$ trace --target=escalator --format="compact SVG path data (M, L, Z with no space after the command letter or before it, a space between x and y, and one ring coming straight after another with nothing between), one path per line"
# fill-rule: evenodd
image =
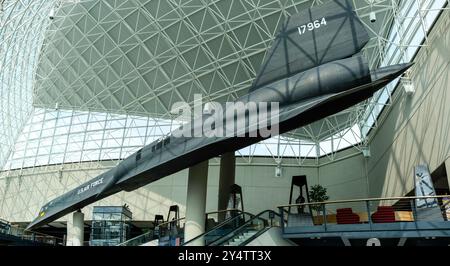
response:
M279 214L271 210L266 210L257 215L254 215L250 213L238 211L233 211L226 220L208 228L206 232L184 243L182 238L184 234L184 228L178 231L176 235L172 235L170 230L163 230L163 228L167 229L164 223L160 225L158 229L150 231L147 233L125 242L118 246L133 246L144 245L150 242L159 240L160 242L167 238L172 239L178 238L182 246L192 246L197 245L199 241L206 246L246 246L270 230L276 228L280 227L279 223L280 221ZM184 218L179 219L183 220Z
M128 240L124 242L119 244L118 246L140 246L150 242L156 239L156 235L154 230L149 230L149 231L143 234Z
M212 228L206 232L184 243L183 246L187 246L194 245L193 243L198 243L198 239L203 239L205 247L219 240L224 236L234 231L239 228L243 225L248 221L254 218L254 215L246 212L239 212L222 222Z
M135 246L148 245L171 246L177 246L183 243L184 237L184 226L183 226L185 218L179 218L176 215L175 219L161 223L156 224L156 226L145 233L128 240L118 245L119 246ZM239 210L231 209L222 211L212 212L205 214L205 224L207 233L202 235L208 234L205 238L211 241L215 240L227 233L232 231L242 225L251 218L254 216L249 213L245 213ZM223 213L226 218L223 222L217 222L217 217L212 219L212 216L219 216Z
M275 217L280 215L272 210L266 210L257 215L251 215L253 214L243 212L229 219L203 234L183 244L183 246L188 246L194 243L198 243L198 239L203 239L206 246L244 246L250 243L272 228L279 225L275 222Z

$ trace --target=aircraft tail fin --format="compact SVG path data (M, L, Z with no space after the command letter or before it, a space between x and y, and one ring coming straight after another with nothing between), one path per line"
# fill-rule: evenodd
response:
M364 46L368 43L369 39L368 33L355 11L351 0L333 0L325 4L313 7L290 17L281 25L280 30L271 48L268 53L260 71L250 91L256 90L260 87L281 79L288 77L325 63L349 57L361 51Z

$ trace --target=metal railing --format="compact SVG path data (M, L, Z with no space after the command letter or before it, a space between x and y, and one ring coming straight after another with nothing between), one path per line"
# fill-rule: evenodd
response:
M279 215L275 211L271 210L266 210L254 216L245 222L240 226L227 234L216 240L208 244L210 246L220 246L224 245L235 238L243 235L249 232L254 232L251 237L244 240L240 245L244 246L250 242L255 239L271 227L279 225L274 222L274 218Z
M226 234L234 230L244 224L249 220L255 216L251 214L246 212L239 212L234 214L229 218L215 226L206 232L184 243L183 246L188 246L195 243L201 238L202 244L207 246L221 238Z
M153 240L164 238L169 238L169 239L178 237L183 238L184 233L185 217L180 218L158 224L154 229L148 232L133 238L122 243L117 246L138 246L149 242ZM216 222L219 218L219 215L225 213L240 212L240 210L234 209L228 209L219 211L211 212L205 214L206 227L206 231L210 230L216 225L208 225L208 221L212 219Z
M155 239L155 231L153 230L149 230L149 231L145 233L128 240L125 241L117 245L118 246L139 246L143 244L147 243Z
M12 236L22 240L48 245L63 245L63 239L56 237L35 232L26 230L17 226L15 226L4 220L0 218L0 233L6 235Z
M334 201L318 202L279 206L279 214L286 222L281 222L282 228L284 233L286 228L297 227L308 227L314 232L327 232L332 226L335 230L337 225L364 225L369 230L379 229L382 230L382 224L392 224L401 222L406 223L431 222L443 222L450 221L450 195L444 195L442 196L406 197L374 198Z

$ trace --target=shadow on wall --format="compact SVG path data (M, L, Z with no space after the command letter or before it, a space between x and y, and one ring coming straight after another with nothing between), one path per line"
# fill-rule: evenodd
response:
M400 196L407 193L414 187L413 176L413 167L420 163L430 164L430 170L434 170L450 155L450 109L448 105L450 101L448 89L450 71L449 66L449 46L450 32L435 41L430 47L435 48L427 56L427 61L421 65L415 65L420 68L419 73L413 80L416 86L416 92L412 98L405 96L401 86L396 93L401 93L400 97L374 138L372 142L373 146L379 147L377 152L369 161L369 172L371 192L371 196ZM418 58L422 58L421 53L427 51L420 51Z

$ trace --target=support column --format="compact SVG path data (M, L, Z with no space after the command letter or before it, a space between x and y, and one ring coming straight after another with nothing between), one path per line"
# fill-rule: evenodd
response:
M236 160L234 151L221 155L220 164L219 186L218 197L218 210L226 210L227 208L231 186L235 184L235 174ZM220 213L218 216L218 222L225 221L226 213Z
M204 233L205 231L206 196L207 192L208 163L210 161L205 161L189 169L187 193L186 208L186 219L184 232L185 242L186 242ZM200 238L189 244L192 246L204 246L204 239Z
M74 212L70 218L67 223L67 238L66 245L69 246L83 246L84 240L84 214L80 211L76 211L78 212Z

